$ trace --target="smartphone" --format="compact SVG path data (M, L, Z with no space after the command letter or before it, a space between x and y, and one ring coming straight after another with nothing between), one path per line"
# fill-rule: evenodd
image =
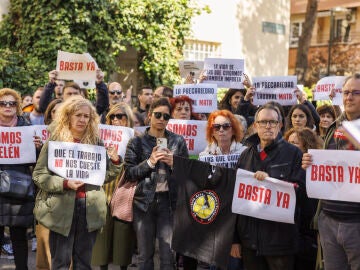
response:
M167 148L167 139L165 138L157 138L157 146L161 146L159 148L159 150L165 149L163 148Z

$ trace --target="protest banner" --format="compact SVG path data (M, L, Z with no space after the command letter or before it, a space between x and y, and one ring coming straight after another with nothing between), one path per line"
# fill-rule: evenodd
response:
M360 155L360 151L346 150L321 150L309 149L309 152L312 156L313 164L306 169L306 185L307 193L310 198L356 202L360 202L360 169L359 165Z
M92 58L90 54L88 53L79 54L66 52L60 50L58 51L56 69L58 73L57 76L58 79L71 80L77 79L78 80L91 81L95 81L96 77L96 71L98 68L96 61Z
M325 77L319 80L316 85L313 91L313 100L330 100L330 99L329 95L333 89L335 93L335 97L332 100L332 104L335 105L341 105L342 103L341 90L346 77L344 76L328 76L330 77Z
M253 177L254 173L241 169L237 170L236 180L233 197L232 212L257 218L279 222L290 223L294 224L294 219L296 200L295 190L293 185L294 184L268 177L262 181L257 180Z
M229 168L235 168L235 167L240 156L240 154L231 154L227 155L209 155L199 156L199 160L205 162L209 163L213 165Z
M206 140L204 139L206 136L206 129L207 121L194 120L190 120L170 119L167 125L166 129L184 137L189 151L189 155L197 155L204 150L207 144Z
M95 81L93 80L86 81L80 80L75 80L74 78L74 82L78 84L80 88L89 89L94 89L96 88Z
M185 84L181 85L174 85L174 97L182 95L185 95L191 98L193 101L192 107L194 112L199 113L210 113L217 109L217 88L216 84Z
M49 170L60 176L70 180L78 180L88 184L101 186L104 182L106 173L106 152L105 147L101 146L66 142L53 141L49 141L48 156L48 166Z
M253 85L256 89L253 98L253 105L263 105L270 101L275 101L282 105L292 105L297 104L297 100L296 96L294 92L297 86L297 76L270 76L266 77L253 77Z
M204 66L204 61L179 61L179 70L181 78L186 79L186 78L188 75L192 75L194 79L194 80L198 80L201 72L203 70Z
M134 137L134 129L128 127L108 125L100 124L99 127L100 139L103 140L105 147L112 145L116 148L119 155L123 158L124 158L126 150L126 147L129 140Z
M48 140L50 136L50 132L48 130L48 126L46 125L35 125L31 126L33 130L33 135L35 136L39 136L42 142L45 143L47 139Z
M33 140L34 133L33 126L22 126L20 127L0 127L0 164L15 164L36 163L36 151L35 146Z
M204 71L207 78L202 83L213 83L217 84L217 87L221 88L244 88L243 84L244 78L243 79L244 69L244 59L233 59L211 58L206 58L204 62Z

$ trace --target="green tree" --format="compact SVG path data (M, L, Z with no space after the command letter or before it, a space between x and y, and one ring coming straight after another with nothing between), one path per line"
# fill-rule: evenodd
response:
M177 60L181 57L185 36L189 33L191 17L200 12L199 7L192 7L188 0L63 0L10 0L10 11L0 23L0 87L10 87L23 92L29 92L47 81L47 72L55 68L56 64L57 50L62 50L77 53L89 52L96 60L100 68L109 74L120 71L116 65L116 59L120 51L126 50L127 46L131 46L138 50L138 69L143 73L144 81L154 86L163 83L171 84L178 80Z

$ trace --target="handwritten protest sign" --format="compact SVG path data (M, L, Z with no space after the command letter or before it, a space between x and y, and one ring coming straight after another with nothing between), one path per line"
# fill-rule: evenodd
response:
M70 180L78 180L88 184L96 185L100 186L104 183L106 171L106 149L102 146L66 142L50 141L48 151L48 169L60 176Z
M200 74L204 67L204 61L179 61L179 69L181 78L185 78L184 79L189 75L192 75L195 80L197 80L198 79Z
M199 160L205 162L215 165L228 168L235 168L235 167L240 156L240 154L231 154L229 155L205 155L199 156Z
M282 181L269 177L262 181L258 181L253 176L255 173L239 169L237 171L235 187L233 196L232 211L234 213L245 215L262 219L287 223L294 223L294 217L296 201L296 197L293 184Z
M293 105L297 103L297 99L294 92L297 86L297 76L271 76L267 77L253 77L253 84L256 89L253 98L253 105L263 105L270 101L275 101L283 105Z
M74 79L87 81L91 80L95 81L96 77L96 71L98 68L97 62L93 59L89 53L78 54L61 51L59 50L58 52L56 69L58 72L57 79L72 80Z
M317 150L311 149L308 151L312 156L313 164L306 169L306 187L308 196L312 198L356 202L360 202L360 169L359 165L360 155L360 151L344 150Z
M174 96L186 95L190 97L193 101L193 111L197 113L210 113L215 110L217 110L217 88L216 84L186 84L182 85L174 85Z
M207 79L202 82L205 83L215 83L218 87L229 88L244 88L243 83L244 63L244 59L233 59L211 58L206 58L204 62L204 69Z
M179 135L183 136L186 142L190 155L196 155L205 149L207 143L205 139L207 121L192 120L188 120L170 119L168 123L166 128L171 131Z
M112 145L116 148L119 155L123 158L124 158L128 141L133 137L134 137L134 130L131 128L120 126L106 125L100 124L99 127L100 135L100 139L103 140L105 147Z
M330 77L325 77L319 80L316 85L313 92L314 96L313 99L316 100L330 100L329 96L332 90L334 90L335 94L335 96L332 101L333 106L334 105L341 105L342 103L342 98L341 93L342 87L346 77L344 76L328 76Z
M34 134L32 126L26 126L22 127L0 127L0 164L13 164L36 163L36 152L34 142L33 143L34 137L33 139Z

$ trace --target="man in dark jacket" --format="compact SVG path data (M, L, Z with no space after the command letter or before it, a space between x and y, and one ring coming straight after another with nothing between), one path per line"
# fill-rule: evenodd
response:
M166 126L170 118L171 106L167 98L160 98L151 105L149 113L150 125L142 136L136 137L128 143L125 156L126 180L138 181L134 197L133 217L133 221L137 239L139 252L138 263L140 270L150 270L154 269L153 259L155 248L155 238L159 240L160 269L165 270L170 270L174 269L174 259L170 246L172 235L172 230L173 216L172 211L175 207L177 190L175 182L171 174L173 163L173 155L188 157L188 152L185 139L181 136L166 130ZM166 143L167 147L157 145L158 139Z
M286 142L282 137L280 132L281 126L281 115L278 109L269 103L259 108L255 116L255 126L257 133L248 138L249 146L241 155L238 161L237 167L243 169L254 172L254 177L258 180L263 180L269 176L283 181L295 183L304 188L304 181L301 166L301 161L302 153L298 148ZM273 270L282 269L294 269L294 256L297 250L297 233L298 229L296 224L290 224L265 220L243 215L238 215L235 237L240 240L241 252L244 261L244 265L247 270L269 269ZM234 244L232 248L232 256L240 256L240 248L239 244Z

